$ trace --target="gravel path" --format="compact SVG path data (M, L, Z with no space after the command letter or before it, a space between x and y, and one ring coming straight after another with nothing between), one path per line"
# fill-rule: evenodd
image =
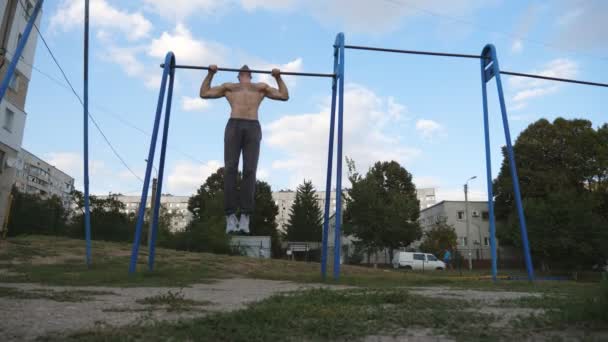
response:
M46 299L19 299L0 297L0 341L19 341L30 340L53 333L63 333L108 325L117 326L156 320L173 320L203 316L211 312L236 310L242 308L248 303L262 300L278 293L315 288L332 288L339 289L347 287L316 284L299 284L290 282L239 278L229 278L210 284L198 284L183 288L167 288L150 287L136 288L43 286L31 284L0 283L0 287L10 287L29 292L33 290L54 291L97 291L110 293L92 295L90 300L78 302L62 302ZM162 307L152 308L135 301L158 295L165 295L169 292L183 294L184 299L199 301L208 301L212 304L198 307L191 311L181 312L169 312Z

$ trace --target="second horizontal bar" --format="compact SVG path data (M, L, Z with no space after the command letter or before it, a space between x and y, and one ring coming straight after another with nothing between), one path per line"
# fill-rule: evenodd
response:
M520 77L532 78L539 79L555 81L562 82L579 84L595 86L604 87L608 87L608 84L604 83L593 82L562 78L552 77L540 75L531 74L515 72L507 71L502 71L501 69L500 73L506 75Z
M480 59L483 57L479 55L463 54L450 53L438 52L420 51L414 50L406 50L396 49L382 48L361 46L345 45L344 48L349 49L364 50L384 52L398 53L409 54L426 55L447 57L468 58L476 59Z
M334 78L336 74L322 73L317 73L297 72L281 71L279 74L289 76L298 76L319 77L323 77ZM209 67L202 66L182 65L175 65L175 69L205 70L209 70ZM226 68L218 67L217 69L218 71L233 72L241 72L241 69L235 68ZM263 70L251 69L247 71L253 73L266 74L270 74L273 72L268 70ZM164 67L164 64L161 64L161 67Z

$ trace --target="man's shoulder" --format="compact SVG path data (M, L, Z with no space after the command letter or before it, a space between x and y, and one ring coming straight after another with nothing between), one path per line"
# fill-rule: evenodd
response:
M265 89L270 86L266 83L264 82L259 82L255 83L252 83L253 86L258 89Z
M235 87L236 83L228 82L224 83L223 82L222 87L223 87L227 89L231 89Z

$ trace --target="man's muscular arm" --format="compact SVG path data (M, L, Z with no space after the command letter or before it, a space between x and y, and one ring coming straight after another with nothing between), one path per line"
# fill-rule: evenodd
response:
M217 87L211 87L211 84L213 77L217 71L217 65L209 65L208 73L203 82L200 89L200 97L205 99L209 99L220 98L226 95L225 94L227 89L226 84L223 84Z
M272 69L272 75L275 79L278 85L278 89L272 87L268 85L265 85L264 92L265 92L265 96L271 99L283 101L287 101L289 98L288 90L283 80L280 75L280 69Z

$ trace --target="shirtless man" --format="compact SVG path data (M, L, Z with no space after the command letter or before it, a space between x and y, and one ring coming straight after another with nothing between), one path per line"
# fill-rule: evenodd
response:
M226 97L231 107L231 114L225 129L224 144L224 160L225 164L224 175L224 202L226 217L226 233L241 231L249 233L250 216L254 209L256 177L257 166L262 135L258 117L258 110L262 100L266 97L274 100L287 101L289 97L287 88L283 80L279 69L272 69L272 75L278 84L278 89L272 87L265 83L251 83L252 77L247 64L242 67L238 75L239 83L225 83L216 87L210 87L213 77L217 71L217 65L209 65L208 72L201 86L200 97L206 99L212 99ZM241 151L243 155L243 177L239 196L237 192L237 185L238 165ZM240 221L236 216L236 211L240 209Z

